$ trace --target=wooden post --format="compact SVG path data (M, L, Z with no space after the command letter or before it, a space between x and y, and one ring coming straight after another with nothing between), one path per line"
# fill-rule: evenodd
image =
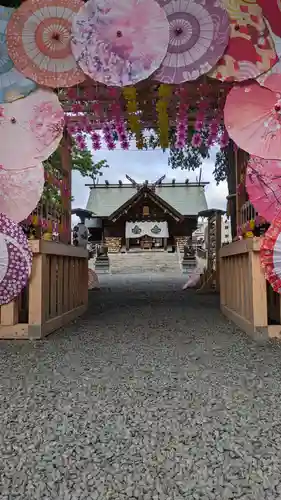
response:
M15 300L11 302L6 305L1 306L1 319L0 324L3 326L12 326L17 324L19 320L19 303L18 299L15 299Z
M44 272L46 268L46 255L39 253L33 255L33 261L31 277L29 287L29 322L28 333L30 338L39 339L42 337L42 330L45 319L45 293Z
M71 194L71 179L72 169L71 146L71 140L66 130L65 129L63 139L61 143L59 151L60 151L61 159L62 170L63 174L69 193ZM71 244L71 197L69 197L67 201L65 199L64 208L66 211L66 215L62 221L65 231L61 236L60 240L64 243Z
M221 235L222 217L220 213L216 213L216 218L215 222L216 226L216 291L219 292L220 290L220 254L219 254L221 246Z

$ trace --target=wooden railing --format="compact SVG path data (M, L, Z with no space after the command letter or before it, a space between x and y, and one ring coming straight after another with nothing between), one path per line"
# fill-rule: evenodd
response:
M276 308L273 304L273 295L270 291L260 264L260 238L251 238L234 242L221 248L220 253L220 295L221 311L232 321L244 331L258 339L264 339L270 337L281 337L281 325L275 323L281 323L280 318L280 296L277 296L279 307L279 315L276 315ZM274 308L275 314L275 318L273 318L271 312Z
M20 297L7 305L0 307L0 338L29 338L38 339L43 337L66 324L83 313L87 309L88 299L88 251L68 245L40 240L30 241L33 254L32 271L28 287L23 292Z

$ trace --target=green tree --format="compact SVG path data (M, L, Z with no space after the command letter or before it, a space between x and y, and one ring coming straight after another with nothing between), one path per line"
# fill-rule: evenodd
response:
M95 163L93 160L92 153L88 150L83 150L79 149L76 145L73 145L71 152L72 170L78 171L84 177L90 177L93 181L95 183L99 177L103 175L102 169L106 168L110 168L106 160L101 160ZM50 157L48 160L48 163L52 164L54 168L60 170L61 168L61 158L59 150L56 150Z

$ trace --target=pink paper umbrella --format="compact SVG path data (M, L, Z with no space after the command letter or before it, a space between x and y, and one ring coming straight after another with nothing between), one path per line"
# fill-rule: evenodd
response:
M72 53L70 45L72 18L83 4L82 0L25 0L10 18L7 28L7 44L9 55L18 70L24 75L41 85L54 88L61 87L68 87L82 82L86 77L77 65Z
M260 255L261 265L264 270L265 276L271 285L274 291L281 294L281 220L280 216L274 219L270 227L267 231L261 243L260 251Z
M178 84L190 80L195 80L201 75L209 72L221 57L225 51L229 38L229 20L226 10L215 0L188 0L184 2L181 0L171 0L162 4L170 26L170 37L167 54L161 66L154 76L156 80L167 83Z
M49 90L39 89L23 99L10 103L4 104L0 106L0 136L1 140L0 155L0 164L5 169L10 170L14 169L18 170L32 164L45 160L56 150L62 138L64 123L64 112L56 94Z
M19 170L7 170L3 168L0 168L0 212L17 222L24 220L36 207L41 197L44 186L44 169L42 163L37 166L33 166Z
M31 272L32 258L32 253L29 247L27 238L20 226L3 214L0 214L0 305L8 304L10 302L19 295L21 291L26 285Z
M85 4L73 18L72 37L72 52L83 72L98 82L111 86L120 86L131 85L147 78L158 69L166 54L169 38L169 26L164 10L153 0L129 0L118 2L114 0L89 0Z
M281 210L281 161L267 160L252 156L249 161L246 176L246 187L249 197L250 202L255 208L258 213L268 221L271 222Z
M227 97L224 112L224 122L229 135L240 148L255 156L266 159L270 159L281 160L281 98L279 94L260 86L256 82L248 85L243 85L232 88Z

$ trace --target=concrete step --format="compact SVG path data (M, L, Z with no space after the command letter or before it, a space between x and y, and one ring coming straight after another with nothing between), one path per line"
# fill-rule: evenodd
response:
M172 254L165 252L153 252L118 254L110 254L109 258L110 260L110 271L114 274L120 273L125 274L134 274L150 272L153 273L157 272L162 273L171 273L181 274L181 268L178 256L176 253Z

